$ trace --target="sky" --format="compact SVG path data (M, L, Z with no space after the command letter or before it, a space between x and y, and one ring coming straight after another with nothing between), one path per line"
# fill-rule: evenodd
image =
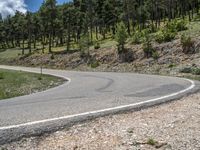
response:
M9 15L14 15L16 11L17 10L23 13L27 12L27 10L33 12L37 11L41 5L43 1L44 0L0 0L0 12L3 18L4 18ZM70 1L71 0L57 0L58 4L62 4L62 3Z
M28 8L28 10L33 12L37 11L39 7L40 7L42 2L44 1L42 0L25 0L25 2ZM67 2L70 0L57 0L57 3L60 4L65 3L63 2Z

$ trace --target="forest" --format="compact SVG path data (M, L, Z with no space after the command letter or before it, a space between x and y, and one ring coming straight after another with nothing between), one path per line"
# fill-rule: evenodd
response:
M45 0L38 11L34 13L28 12L25 14L18 12L13 16L9 16L5 18L0 17L0 49L8 49L16 47L21 48L23 56L25 50L29 50L29 53L36 49L40 49L44 54L46 49L48 53L52 53L52 47L65 47L65 51L76 49L83 51L91 45L95 45L95 49L99 47L98 41L104 40L108 38L116 39L118 43L118 50L123 51L125 42L128 37L131 37L135 43L140 42L139 38L144 33L151 33L159 31L156 38L157 42L168 41L173 38L176 31L184 30L185 21L190 21L193 19L194 15L199 13L200 0L75 0L72 2L66 3L58 6L56 0ZM166 25L168 29L163 29ZM147 47L148 45L148 37L147 39ZM38 48L38 42L40 46Z

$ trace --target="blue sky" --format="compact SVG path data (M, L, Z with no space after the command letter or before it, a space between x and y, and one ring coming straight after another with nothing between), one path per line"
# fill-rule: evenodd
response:
M28 10L34 12L38 10L41 5L43 1L44 0L25 0L26 5L28 6ZM57 3L60 4L65 3L63 2L68 2L71 0L57 0Z
M40 7L43 1L44 0L0 0L0 14L1 14L3 18L5 18L9 15L13 16L14 15L16 11L21 11L19 12L26 13L27 11L27 10L32 12L36 12ZM72 0L57 0L57 4L63 4L64 2L68 2Z

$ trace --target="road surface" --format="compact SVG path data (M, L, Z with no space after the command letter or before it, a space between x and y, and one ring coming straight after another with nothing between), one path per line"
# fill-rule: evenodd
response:
M13 139L18 138L18 134L25 136L27 134L37 134L44 131L49 131L61 126L65 126L73 120L74 122L87 119L90 117L101 114L107 114L123 110L152 105L175 99L197 90L197 84L199 83L190 80L170 77L147 75L128 73L113 73L107 72L103 73L95 72L80 72L57 70L43 69L43 73L62 77L68 80L67 82L60 86L46 91L33 94L27 96L23 96L0 101L0 143L2 143L9 138ZM14 67L8 66L0 66L0 68L18 70L33 72L40 72L39 68Z

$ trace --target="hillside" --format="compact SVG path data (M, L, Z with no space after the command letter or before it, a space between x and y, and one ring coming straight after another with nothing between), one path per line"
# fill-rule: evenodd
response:
M77 51L70 51L68 52L64 50L63 51L64 47L56 47L53 54L46 53L42 54L41 50L35 50L31 55L27 53L27 54L23 56L20 54L22 49L18 48L12 49L1 52L0 59L1 64L33 66L37 67L41 66L49 68L57 68L70 70L93 71L104 71L127 72L135 72L155 74L172 75L179 75L182 70L190 68L200 68L200 27L199 29L200 23L197 19L187 24L188 29L177 33L175 39L170 42L159 43L153 40L152 41L152 45L158 54L158 58L156 59L152 57L146 58L143 48L144 43L139 44L135 44L131 42L131 38L127 39L125 47L128 51L123 56L117 52L117 43L111 38L101 41L99 48L95 50L94 46L90 46L90 51L89 49L90 56L88 57L81 56L81 52ZM191 37L195 47L195 53L189 53L187 54L183 52L183 48L181 42L181 35L186 35L189 37ZM152 36L156 34L157 33L151 33Z

